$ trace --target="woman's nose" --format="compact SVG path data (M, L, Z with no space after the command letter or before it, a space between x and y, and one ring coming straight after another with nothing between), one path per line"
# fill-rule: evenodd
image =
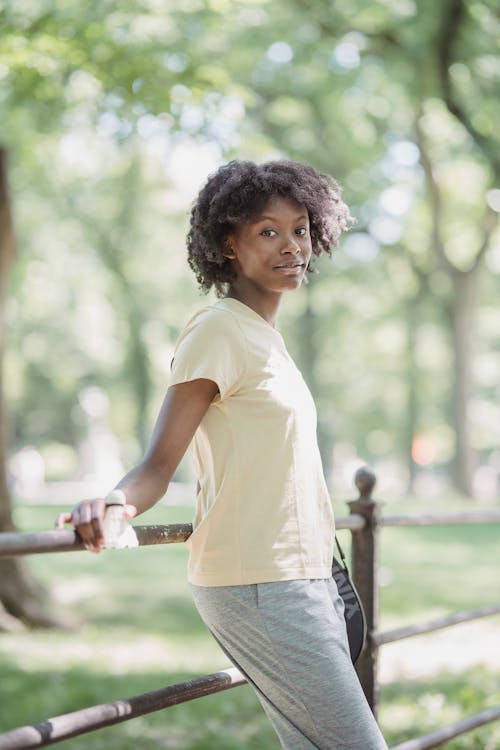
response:
M296 239L290 237L283 247L282 250L283 253L291 253L296 254L300 251L300 247Z

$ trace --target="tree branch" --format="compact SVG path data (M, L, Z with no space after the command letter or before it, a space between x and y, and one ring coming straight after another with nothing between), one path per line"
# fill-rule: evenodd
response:
M498 217L496 213L487 207L483 223L484 232L481 245L473 261L469 270L471 271L475 271L482 261L489 247L491 239L498 223Z
M294 0L294 3L300 12L304 13L306 18L311 18L325 36L335 39L339 39L345 33L354 31L358 32L373 42L382 42L384 48L391 47L399 51L403 51L404 47L392 30L388 28L375 32L359 27L353 26L350 20L341 16L341 10L330 6L322 6L328 8L328 13L324 15L320 18L317 13L315 4L308 0Z
M7 273L15 254L15 242L13 224L11 213L8 188L7 161L7 151L0 146L0 284L3 288L6 282Z
M420 159L425 175L431 197L432 225L432 243L436 253L439 262L444 271L448 273L454 273L457 269L450 261L445 252L443 239L441 235L442 209L442 199L439 185L434 175L432 164L427 149L423 132L420 123L421 112L419 113L415 122L416 141L420 151Z
M450 0L444 7L437 47L437 63L438 73L441 84L443 100L448 110L463 126L483 153L486 159L492 166L496 176L500 176L500 160L496 145L474 127L470 116L459 100L454 90L450 74L450 67L457 58L454 53L458 37L466 18L466 5L464 0Z
M431 161L426 148L425 138L419 123L420 115L415 125L417 144L420 150L421 161L432 198L431 204L432 208L432 236L433 246L443 269L450 274L456 276L475 272L482 261L488 249L491 238L497 226L498 221L497 214L487 207L482 225L484 230L481 244L468 269L461 269L455 266L446 255L440 229L442 218L442 200L439 185L434 175Z

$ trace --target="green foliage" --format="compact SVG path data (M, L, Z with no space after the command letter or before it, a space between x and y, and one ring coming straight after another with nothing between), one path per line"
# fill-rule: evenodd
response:
M498 19L490 3L477 1L435 6L427 1L325 3L320 0L159 3L151 2L34 3L5 1L0 10L0 113L3 145L8 146L19 253L9 289L6 387L16 444L77 443L80 433L74 410L79 390L90 383L103 387L111 398L112 422L133 461L141 454L168 380L168 362L178 330L201 300L184 262L184 236L189 202L209 169L234 156L259 159L287 156L308 162L339 177L358 224L303 294L287 304L281 323L319 403L322 451L328 470L336 443L348 443L366 460L376 464L388 456L412 469L409 451L416 435L433 444L436 465L445 472L456 449L453 409L456 348L449 319L455 314L484 321L495 305L499 263L486 196L498 177L497 82ZM466 366L471 384L469 433L465 437L479 455L479 462L494 467L499 435L485 415L498 398L498 325L480 323ZM475 302L461 300L460 275L476 265L489 271L478 278ZM307 331L298 318L307 306ZM432 172L438 193L434 196L429 180ZM436 206L440 244L436 245Z

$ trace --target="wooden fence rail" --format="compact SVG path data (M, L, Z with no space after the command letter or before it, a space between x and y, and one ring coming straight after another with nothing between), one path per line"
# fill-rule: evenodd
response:
M371 637L374 643L378 646L404 639L414 636L432 632L458 624L498 614L500 614L500 605L494 605L471 611L466 611L457 613L418 624L380 633L372 633Z
M408 515L404 516L390 515L384 516L379 518L378 522L381 527L398 527L409 526L413 527L424 526L479 524L500 522L500 510L489 510L485 511L472 511L442 514L436 514Z
M496 603L476 610L451 614L445 617L384 632L378 631L379 595L379 533L385 527L450 525L455 524L500 523L500 511L477 511L462 513L381 517L380 511L381 504L372 498L375 476L369 469L361 469L356 473L355 482L359 492L359 498L349 503L351 515L337 519L337 529L349 529L352 533L352 575L363 602L367 619L368 633L366 645L356 665L358 675L369 704L376 716L378 701L377 671L379 648L384 644L500 613L500 604ZM124 699L86 708L32 725L17 728L0 735L0 750L22 750L51 744L206 695L236 687L245 683L245 679L236 668L220 672ZM0 533L0 557L43 553L82 550L84 546L75 531L49 531L32 533ZM425 750L439 746L451 739L478 727L500 719L500 706L496 706L427 735L397 745L391 750ZM192 532L191 523L150 526L134 526L140 546L184 542Z
M22 532L0 533L0 557L10 557L53 552L81 551L85 548L79 537L74 531L66 530L62 531ZM144 526L134 525L135 530L140 546L176 543L186 541L192 532L192 524L188 523L179 524L157 525ZM337 529L349 529L354 532L363 528L366 520L361 516L349 516L337 519L336 523Z
M60 552L77 551L85 549L84 545L75 531L62 530L60 531L50 531L26 533L9 532L0 534L0 557L5 557L52 552ZM184 542L192 532L192 524L178 524L143 526L134 526L140 546Z
M448 727L443 728L418 738L407 741L391 748L391 750L428 750L442 745L446 742L454 738L467 733L479 727L493 722L500 719L500 706L498 706L484 711L471 717L462 720Z
M216 673L130 697L90 707L48 719L40 723L17 728L0 736L0 750L25 750L50 745L82 734L87 733L176 705L245 684L246 680L235 667Z

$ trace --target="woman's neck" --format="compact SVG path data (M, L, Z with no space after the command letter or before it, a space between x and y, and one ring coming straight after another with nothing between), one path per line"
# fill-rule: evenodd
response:
M281 293L277 292L271 295L267 292L262 295L257 289L247 290L239 288L237 285L231 285L226 296L237 300L246 305L259 315L273 327L275 327L277 315L281 299Z

